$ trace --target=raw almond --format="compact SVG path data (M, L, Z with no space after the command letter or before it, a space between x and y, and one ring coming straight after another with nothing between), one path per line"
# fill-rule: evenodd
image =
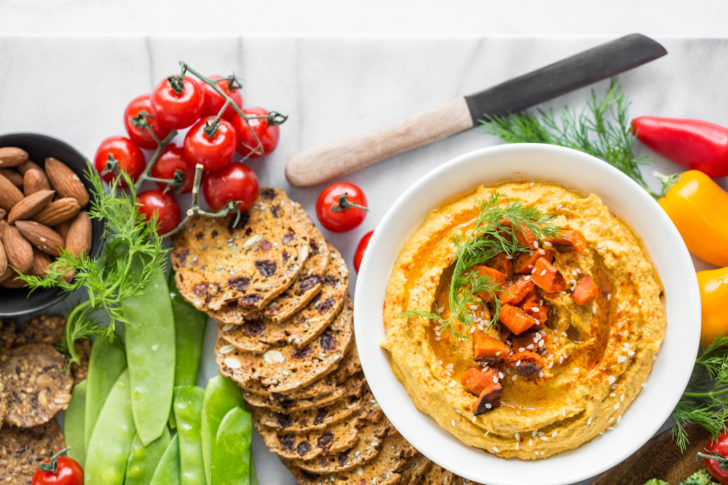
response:
M2 240L4 233L5 229L9 226L8 222L6 220L2 220L2 218L0 218L0 240Z
M31 218L47 207L56 193L52 190L41 190L25 197L12 208L8 215L8 222L12 224L19 220L22 220Z
M66 197L50 202L47 206L33 217L33 220L39 223L50 227L55 226L71 219L77 215L80 210L80 206L77 200L74 198ZM65 234L59 232L63 238Z
M9 264L19 271L23 273L27 272L31 268L33 261L33 249L31 245L21 234L18 228L14 226L7 225L4 229L3 234L3 241L7 257Z
M44 172L39 169L29 169L24 173L22 181L23 186L23 190L26 196L42 190L49 190L50 186L49 182Z
M4 176L9 180L17 187L21 187L23 183L23 176L13 169L5 168L0 168L0 175Z
M8 267L6 254L3 243L0 240L0 275L5 273Z
M56 190L60 197L72 197L78 200L81 207L85 207L89 201L89 194L78 175L62 162L52 157L47 157L45 164L45 170L52 187Z
M8 265L6 265L6 268L4 272L0 274L0 283L1 283L8 279L11 275L16 274L14 270Z
M0 220L4 219L7 213L5 209L0 208ZM0 237L1 239L2 235L0 232Z
M46 276L46 268L54 261L47 254L34 248L34 258L33 263L30 270L30 274L42 277Z
M33 245L42 251L53 256L58 256L64 244L63 238L56 232L47 226L38 223L34 221L17 221L16 226L22 235Z
M53 229L61 235L64 239L65 240L67 236L70 225L70 220L63 222L55 226L53 226Z
M10 211L15 205L23 199L23 193L7 178L1 175L0 176L0 208Z
M26 171L30 170L31 169L36 169L42 171L44 171L42 167L31 160L29 160L17 166L16 168L20 173L24 175Z
M12 277L16 273L11 270L13 272L5 280L0 281L0 286L10 289L17 289L26 287L26 283L18 277Z
M14 167L19 165L28 160L28 153L24 150L20 148L16 147L0 147L0 167Z
M91 250L92 236L92 224L88 213L84 211L80 213L71 221L66 238L66 249L71 253L76 255L87 254Z

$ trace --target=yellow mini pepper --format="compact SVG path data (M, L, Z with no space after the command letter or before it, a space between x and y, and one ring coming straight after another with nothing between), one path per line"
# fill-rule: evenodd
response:
M658 201L678 229L688 249L694 254L705 261L717 266L728 266L728 193L709 177L700 171L692 170L682 173L674 184Z
M709 345L717 334L721 333L728 336L728 311L726 311L726 305L728 302L728 266L720 269L701 271L697 273L698 281L700 290L702 313L702 323L701 342L703 346Z

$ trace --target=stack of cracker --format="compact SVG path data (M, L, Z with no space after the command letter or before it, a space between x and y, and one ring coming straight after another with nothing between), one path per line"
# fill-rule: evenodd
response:
M187 300L219 322L215 353L221 374L237 382L249 407L256 427L266 444L303 484L416 484L468 483L429 462L401 437L385 417L367 386L356 349L353 328L353 305L348 292L348 269L339 252L329 244L300 205L290 201L283 190L264 187L252 208L238 217L214 218L194 216L174 238L173 264L178 289Z

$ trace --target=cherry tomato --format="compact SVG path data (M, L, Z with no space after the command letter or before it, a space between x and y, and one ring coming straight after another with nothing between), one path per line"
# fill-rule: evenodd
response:
M158 213L157 225L159 234L163 235L175 229L181 221L181 213L180 208L175 198L169 193L165 193L159 189L152 189L139 194L138 197L139 212L145 216L147 220L151 220L154 213Z
M355 270L358 273L365 252L367 248L374 231L372 230L365 234L360 241L356 249L354 256L353 262Z
M161 126L152 114L151 103L151 96L147 94L136 97L132 100L126 108L124 112L124 124L130 139L139 147L149 149L156 149L157 143L146 128L134 126L131 118L136 118L143 110L147 115L143 117L151 126L152 131L160 141L162 140L170 133L171 129Z
M225 120L220 120L217 128L210 137L209 133L210 123L214 120L213 116L199 120L188 132L184 141L184 152L187 160L194 165L201 163L206 170L217 170L225 166L231 161L237 147L237 135L231 123Z
M125 171L135 182L143 172L146 165L146 161L142 152L137 145L132 142L129 138L118 136L113 136L102 141L96 153L94 160L94 166L105 182L111 183L115 176L112 171L102 174L106 168L110 154L118 163L119 170ZM122 180L121 185L126 185Z
M252 206L258 195L259 186L257 176L248 166L238 163L233 163L221 169L207 174L203 180L202 185L204 195L207 202L213 210L217 211L221 209L230 201L239 201L238 208L242 210L247 210Z
M249 119L247 123L240 115L236 114L232 121L238 135L239 146L238 150L244 157L259 158L271 154L276 148L278 143L280 132L278 123L269 122L269 118L261 118ZM241 110L248 116L268 116L269 112L265 109L260 107L252 107ZM262 150L255 137L254 134L258 137Z
M344 182L339 182L330 185L323 190L316 201L316 211L318 219L325 228L334 232L345 232L358 226L364 219L368 210L366 197L361 189L355 185Z
M84 485L84 473L82 468L78 462L69 457L59 456L45 461L41 467L46 468L51 468L55 463L55 473L52 471L44 471L38 467L32 478L32 485Z
M180 190L181 193L188 193L192 190L194 179L195 167L185 157L184 152L182 147L171 142L165 149L151 169L151 175L156 178L167 179L174 179L176 170L181 170L184 174L184 182ZM160 188L165 189L168 184L161 182L156 182Z
M706 448L706 453L700 453L699 456L703 457L705 466L710 474L723 485L728 485L728 432L723 432L714 440L710 442ZM724 458L709 459L705 457L714 453Z
M174 89L173 84L180 84L179 78L175 76L166 79L159 83L152 93L151 98L151 105L152 113L160 124L171 129L181 129L192 125L201 116L204 100L203 92L197 81L189 77L185 77L181 84L179 93Z
M215 91L212 87L205 83L200 83L202 87L204 95L204 104L202 112L202 116L216 116L224 104L226 100ZM243 104L240 85L236 79L228 79L218 75L208 76L227 95L231 98L238 107L242 108ZM222 114L222 118L230 120L237 114L235 110L232 106L228 106Z

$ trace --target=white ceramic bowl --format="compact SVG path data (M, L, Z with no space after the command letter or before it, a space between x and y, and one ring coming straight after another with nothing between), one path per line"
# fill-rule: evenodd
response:
M618 170L593 157L571 149L539 144L519 144L487 148L463 155L444 164L419 180L396 201L378 225L370 242L359 273L355 294L355 334L363 369L373 393L387 416L400 433L425 456L447 469L463 477L490 485L567 484L592 477L624 460L646 442L668 418L689 380L699 342L701 313L698 287L691 258L678 232L666 214L646 191ZM437 425L435 421L417 410L403 387L393 374L386 353L379 346L385 336L382 313L385 290L393 264L404 242L422 223L428 211L455 195L474 189L479 183L488 185L510 180L554 182L581 193L594 193L640 237L664 284L667 316L666 336L645 387L612 430L573 450L535 461L505 459L465 445Z

